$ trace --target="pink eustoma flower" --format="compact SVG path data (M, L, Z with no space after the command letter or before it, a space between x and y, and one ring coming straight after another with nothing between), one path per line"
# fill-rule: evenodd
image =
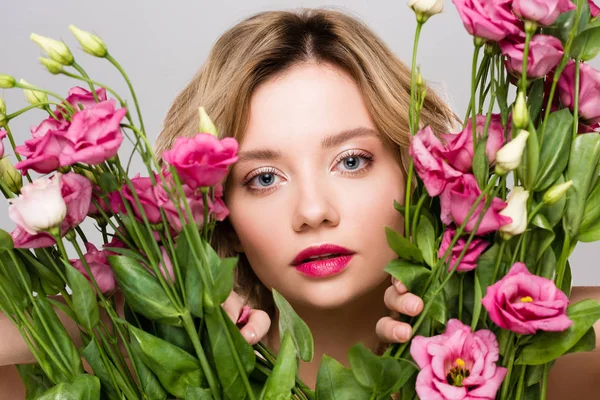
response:
M588 125L593 125L600 122L600 71L585 63L580 63L580 85L578 110L581 117L586 120ZM574 106L575 76L575 61L570 61L564 70L558 81L559 97L562 105L573 110Z
M15 168L19 169L24 176L30 169L42 174L50 173L56 170L65 164L61 164L61 158L64 154L66 150L72 147L72 142L65 137L63 132L56 130L48 130L42 136L25 141L23 146L16 146L16 152L27 158L16 164Z
M456 271L461 272L469 271L475 269L477 265L477 261L480 255L486 250L490 243L479 237L474 237L460 263L456 268ZM438 258L442 259L455 236L456 232L456 227L447 228L443 235L441 244L438 253ZM453 268L458 258L464 249L466 242L466 237L460 237L452 249L450 254L449 273Z
M542 25L548 26L555 22L559 15L567 11L575 9L577 7L569 0L513 0L512 5L512 9L515 14L526 20L537 22Z
M4 157L5 149L4 150L3 139L7 136L7 132L3 130L0 130L0 159Z
M480 330L473 333L470 328L457 319L452 319L448 321L445 333L431 337L416 336L412 341L410 351L411 355L421 370L417 376L416 389L419 398L430 400L494 400L508 369L495 365L499 357L499 349L498 342L494 334L488 330Z
M517 34L522 30L519 26L520 21L512 12L510 8L512 0L453 0L462 21L469 34L494 41L499 41L511 34Z
M475 203L481 192L473 175L469 174L464 174L446 188L440 197L441 207L441 219L444 224L448 225L453 222L459 226L464 222L470 209ZM490 206L485 213L479 226L476 232L477 235L481 235L498 230L502 226L511 222L511 218L500 215L498 212L505 208L507 204L499 198L494 198L491 202ZM465 231L469 232L473 232L477 221L484 207L485 197L478 205L465 226Z
M527 64L527 77L531 79L543 77L547 75L560 61L563 55L564 51L561 41L555 37L548 35L543 35L539 34L533 36L530 42ZM507 58L506 63L507 68L511 73L520 77L522 72L522 67L525 44L525 38L522 36L510 36L499 43L501 51Z
M412 139L409 149L409 154L413 158L415 169L422 180L430 196L436 196L443 192L449 182L453 181L463 174L450 166L444 159L442 153L445 149L444 145L435 135L431 127L427 126L419 131Z
M97 284L100 290L104 295L115 290L116 286L116 282L113 271L110 266L107 259L107 252L103 250L99 251L92 243L88 242L84 245L86 245L87 252L84 257ZM91 283L91 279L83 263L80 259L69 260L74 268L81 272Z
M116 100L112 99L103 102L94 104L76 113L65 135L65 136L73 145L66 148L60 158L62 166L69 165L79 162L87 164L99 164L116 155L123 139L120 123L128 111L124 108L116 109Z
M492 321L503 329L507 329L519 334L535 334L537 330L550 331L565 331L572 323L565 312L569 301L566 295L556 287L553 281L530 273L525 264L519 262L514 264L505 277L488 288L482 303L487 310Z
M588 0L588 2L590 9L591 17L596 17L599 13L600 15L600 7L597 6L593 0Z
M238 142L232 138L225 138L221 140L210 134L204 133L199 133L191 138L181 137L177 138L172 149L164 152L163 157L165 161L174 167L184 183L188 185L192 188L213 186L221 182L227 173L229 166L237 161Z
M151 179L148 177L141 177L139 174L131 179L131 184L147 218L150 223L155 224L162 222L162 218L160 212L160 206L156 197ZM121 190L122 195L127 200L131 207L135 216L139 221L143 220L142 212L139 208L132 192L128 184L124 184ZM118 192L114 192L109 195L111 208L114 213L127 213L127 210L122 200L121 196ZM158 176L154 178L160 180Z
M91 202L92 184L86 177L73 173L69 173L61 175L60 188L62 196L67 208L66 215L60 226L61 235L64 235L69 230L79 225L87 216ZM31 234L27 232L21 227L17 227L11 234L16 248L32 248L47 247L52 245L56 242L50 235L42 232L37 234Z
M472 118L469 118L465 127L459 134L444 134L440 135L442 140L446 141L446 146L440 153L448 162L454 168L464 173L471 172L474 153L472 123ZM502 124L500 114L492 114L488 128L486 147L486 154L491 165L494 162L497 151L504 145L505 141L504 128ZM486 115L476 115L476 126L479 139L483 136L486 119Z

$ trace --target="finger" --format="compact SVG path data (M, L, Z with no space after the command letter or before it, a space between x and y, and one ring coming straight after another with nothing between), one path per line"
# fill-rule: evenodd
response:
M244 303L241 297L232 291L228 297L222 305L223 308L226 312L231 320L235 323L238 319L242 310Z
M398 293L402 294L408 292L408 290L406 286L400 281L394 277L392 277L391 282L392 280L392 285L395 287L398 292Z
M246 340L250 345L254 345L263 339L269 331L271 323L271 320L266 312L262 310L252 309L247 323L241 330L242 334Z
M423 310L423 302L421 298L411 293L399 294L394 286L390 286L386 291L384 295L384 301L386 305L390 310L399 312L399 313L411 316L416 316Z
M376 323L376 334L381 340L387 343L403 343L409 340L412 334L412 328L409 324L395 320L390 317L383 317Z

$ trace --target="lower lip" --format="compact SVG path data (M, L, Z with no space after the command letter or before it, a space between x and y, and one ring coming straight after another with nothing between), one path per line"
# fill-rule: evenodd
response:
M353 255L344 255L342 256L326 259L310 261L294 266L298 271L310 277L325 277L334 275L342 271L348 264L353 257Z

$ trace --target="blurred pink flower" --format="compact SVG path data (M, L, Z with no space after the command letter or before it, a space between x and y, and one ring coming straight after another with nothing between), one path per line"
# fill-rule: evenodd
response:
M108 262L106 251L99 251L91 242L86 242L85 244L87 251L84 257L97 284L101 292L105 294L112 292L116 287L116 283L114 274ZM90 278L83 263L80 259L70 260L73 267L80 272L91 282Z
M546 76L560 61L563 55L564 51L561 41L554 36L538 34L533 36L530 42L527 64L527 78L538 78ZM499 43L501 51L506 57L506 68L512 73L520 76L522 72L522 67L525 43L525 37L522 35L518 36L514 35L508 37Z
M579 101L578 110L581 117L586 120L588 125L593 125L600 122L600 71L585 63L580 63L580 80ZM559 97L563 106L573 110L574 106L575 74L575 61L570 61L567 65L558 81Z
M464 173L472 171L472 163L474 155L473 144L472 118L469 118L465 127L459 134L440 134L442 140L446 141L446 146L441 152L442 156L446 159L451 166ZM500 114L492 114L487 134L486 153L490 164L494 163L496 152L505 144L504 131ZM476 124L478 136L481 139L485 127L486 115L476 115Z
M487 310L492 321L503 329L507 329L520 334L535 334L537 330L550 331L564 331L573 323L566 314L567 305L569 301L566 295L556 287L553 281L530 273L525 264L518 262L513 265L508 273L503 279L488 287L486 294L482 301L483 305Z
M520 22L517 17L513 14L510 8L512 0L453 0L462 21L469 34L494 41L498 41L503 39L510 34L517 34L521 29L519 26Z
M594 0L588 0L589 8L590 6L591 17L596 17L600 12L600 7L599 7L595 4Z
M5 130L1 130L0 128L0 159L4 157L5 149L4 150L3 139L7 136L7 132Z
M454 181L452 184L448 185L440 197L441 207L441 214L440 218L443 223L447 225L453 222L459 226L465 221L469 211L481 193L474 176L470 174L464 174ZM494 198L486 212L476 232L477 235L481 235L498 230L502 226L511 222L511 218L500 215L498 212L505 208L507 204L499 198ZM465 231L472 232L481 213L484 207L485 197L478 205L465 227Z
M490 243L478 237L474 237L474 238L469 245L467 251L455 271L462 272L469 271L475 269L477 265L477 261L479 257L486 249ZM438 253L438 258L442 259L448 248L455 236L456 232L456 227L449 228L445 230ZM450 272L454 266L466 243L466 237L460 237L452 249L448 271Z
M448 321L445 333L431 337L416 336L412 341L410 351L411 355L421 370L417 376L416 389L419 398L430 400L467 400L486 399L493 400L507 372L506 368L498 367L496 363L499 357L499 349L498 342L494 334L488 330L480 330L473 333L470 328L457 319L452 319Z
M512 9L516 15L521 17L523 20L535 21L542 25L548 26L554 23L561 13L577 8L570 0L513 0L512 5Z
M430 125L419 131L412 139L409 149L409 154L413 158L415 169L422 180L430 196L436 196L443 192L447 185L462 175L461 173L450 166L444 159L441 153L445 151L445 148L441 141L435 135Z
M225 138L221 140L210 134L204 133L198 133L193 138L181 137L177 138L172 149L164 152L163 159L175 168L183 182L192 188L213 186L221 182L227 173L229 166L237 161L238 142L232 138Z

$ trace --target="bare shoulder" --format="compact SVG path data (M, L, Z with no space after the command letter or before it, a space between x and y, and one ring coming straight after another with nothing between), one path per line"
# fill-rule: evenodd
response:
M600 286L575 286L572 288L571 299L570 297L571 302L576 302L582 300L586 298L591 298L597 301L600 301Z

